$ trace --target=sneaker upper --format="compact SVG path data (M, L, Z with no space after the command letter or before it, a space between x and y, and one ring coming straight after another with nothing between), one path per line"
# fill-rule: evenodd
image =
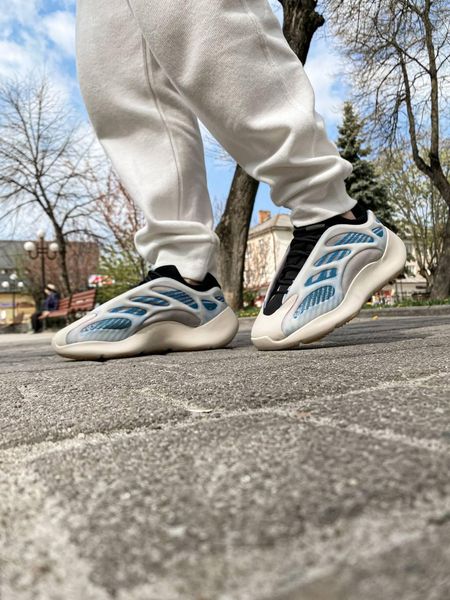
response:
M102 341L113 342L123 340L150 324L160 321L175 321L191 327L197 327L211 320L227 307L222 291L214 277L209 273L199 285L191 286L181 276L175 266L164 266L149 272L147 278L137 286L101 305L67 328L65 339L66 344L91 341Z
M255 324L252 335L263 335L269 321L280 321L276 325L278 338L289 335L320 315L332 310L340 304L354 278L364 266L379 259L383 255L387 241L386 228L375 216L372 212L358 207L356 211L357 220L350 220L339 217L319 224L296 229L291 243L268 291L263 308Z

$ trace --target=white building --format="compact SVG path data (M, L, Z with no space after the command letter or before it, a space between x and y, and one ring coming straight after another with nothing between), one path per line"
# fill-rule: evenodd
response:
M262 298L265 294L270 283L291 241L293 228L288 214L277 214L272 216L270 211L259 211L258 224L249 231L244 274L244 289L249 291L256 292L258 298ZM397 278L393 284L385 286L382 291L374 301L382 297L387 301L399 300L410 297L414 294L423 294L426 290L426 281L418 272L418 266L414 259L414 251L412 243L408 239L406 243L409 259L407 265L407 275Z

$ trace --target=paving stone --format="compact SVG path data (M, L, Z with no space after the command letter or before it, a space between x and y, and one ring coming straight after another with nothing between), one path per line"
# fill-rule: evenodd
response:
M449 316L357 321L318 343L293 352L259 353L249 343L250 322L246 322L230 349L82 363L62 359L53 355L47 338L0 342L0 600L385 600L445 600L449 597L450 451Z

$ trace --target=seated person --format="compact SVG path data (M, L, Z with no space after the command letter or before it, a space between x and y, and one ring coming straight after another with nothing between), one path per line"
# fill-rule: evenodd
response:
M55 285L50 283L46 285L44 290L45 296L46 296L42 304L40 311L36 311L31 317L32 328L35 334L43 330L43 321L49 314L49 313L58 309L60 296Z

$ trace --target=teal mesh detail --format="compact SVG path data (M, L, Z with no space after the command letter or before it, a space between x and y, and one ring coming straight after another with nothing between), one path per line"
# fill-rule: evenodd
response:
M186 293L180 290L173 290L169 291L164 291L158 292L166 296L174 299L185 304L190 307L196 309L198 308L198 305L192 297Z
M209 311L212 311L216 309L218 305L217 304L217 303L212 301L206 300L202 300L202 303L205 308Z
M295 318L297 318L301 315L306 311L315 306L328 300L334 296L335 292L335 287L328 285L319 288L310 293L302 302L296 310L293 316Z
M108 312L115 313L123 313L130 314L138 316L142 316L146 314L147 312L146 310L139 307L132 307L122 306L120 307L113 308Z
M372 229L372 232L376 234L380 238L384 236L384 228L382 227L376 227Z
M320 266L331 263L331 262L338 261L349 255L351 252L351 250L338 250L327 253L314 263L315 266Z
M166 300L158 297L150 296L139 296L137 297L133 297L129 299L133 301L133 302L137 302L147 304L158 306L169 306L170 303Z
M375 239L371 236L363 233L355 232L349 232L337 241L335 242L334 246L346 244L369 243L373 243Z
M330 268L332 269L327 269L320 272L308 278L305 283L305 286L309 286L321 281L327 280L333 278L337 276L337 269L335 268Z
M107 319L101 320L90 324L81 329L80 333L87 333L92 331L109 329L116 330L127 329L132 325L132 321L127 318L109 318Z
M213 297L220 302L225 302L225 299L223 295L217 295Z

